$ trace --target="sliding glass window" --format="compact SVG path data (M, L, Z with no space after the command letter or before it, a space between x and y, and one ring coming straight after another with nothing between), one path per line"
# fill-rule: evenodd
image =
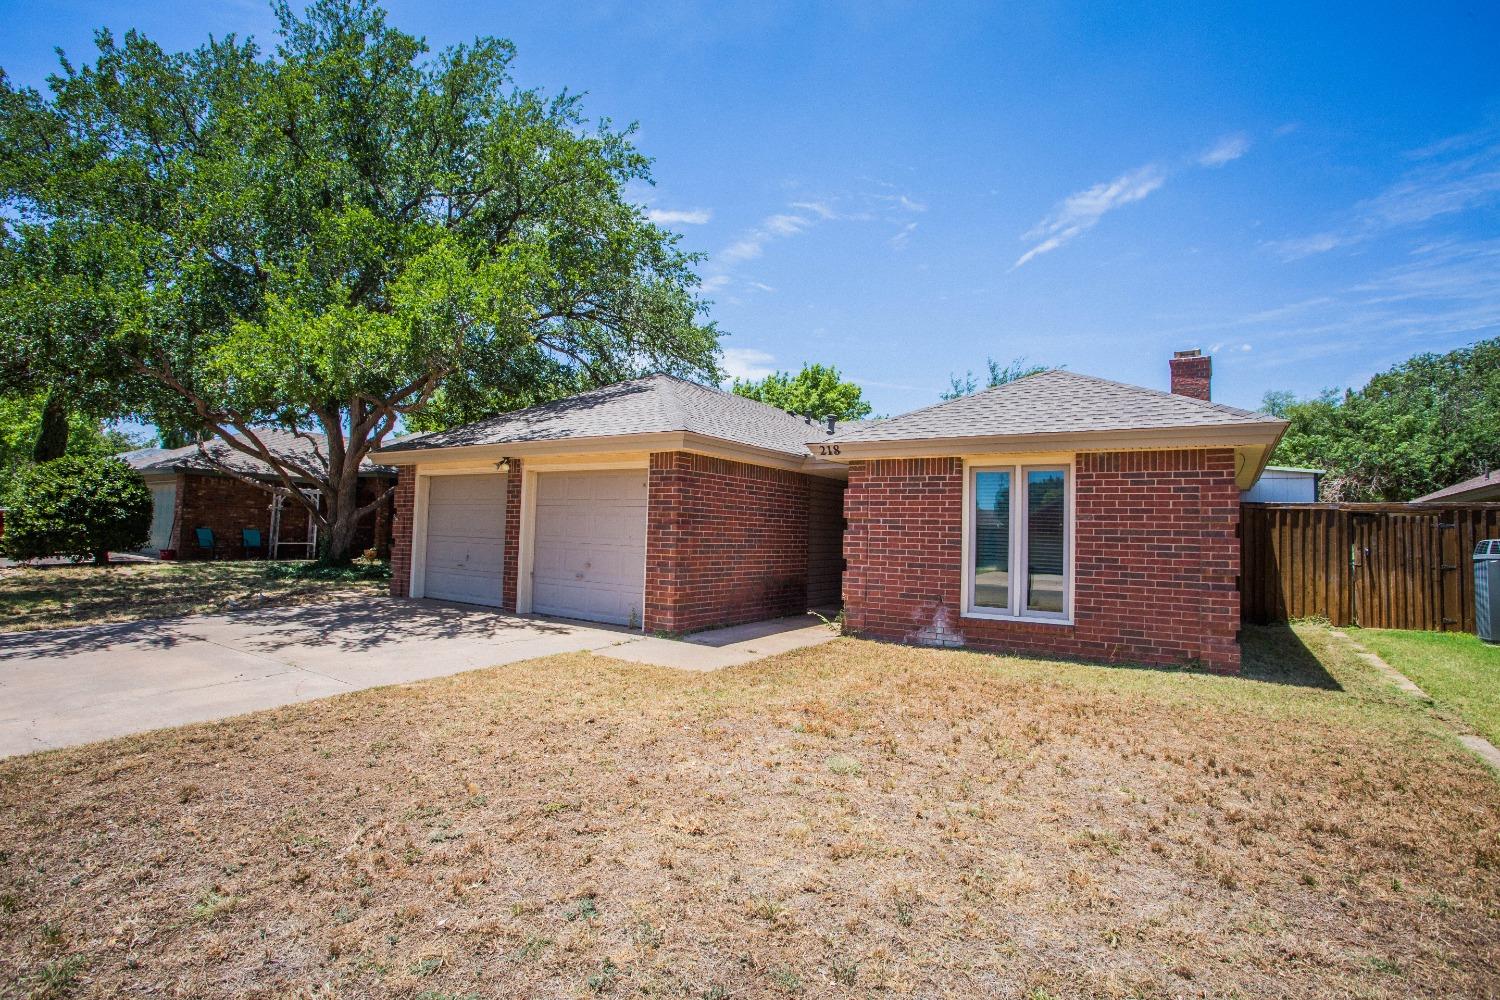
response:
M1016 466L970 470L970 531L966 587L967 611L976 615L1051 620L1068 619L1071 566L1068 469L1061 466Z

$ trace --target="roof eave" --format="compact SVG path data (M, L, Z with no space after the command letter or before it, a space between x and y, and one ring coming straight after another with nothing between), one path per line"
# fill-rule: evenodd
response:
M808 443L809 450L832 461L846 463L857 459L928 457L975 454L1001 454L1011 452L1133 450L1217 447L1264 446L1266 460L1287 426L1287 422L1280 420L1237 424L1095 431L1066 431L1004 435L981 435L880 441L831 439Z
M842 479L846 472L842 465L812 456L756 446L689 431L666 431L615 435L573 437L564 439L489 443L459 446L410 448L374 452L372 457L387 465L402 467L435 464L497 462L501 459L586 454L606 454L620 452L649 452L686 451L750 463Z

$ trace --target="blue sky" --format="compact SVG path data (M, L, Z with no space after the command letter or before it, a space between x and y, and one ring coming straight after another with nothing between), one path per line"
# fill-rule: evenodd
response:
M1500 4L1261 4L1235 13L1187 5L847 3L390 3L392 22L440 46L490 33L518 44L518 83L587 92L590 114L640 123L639 145L656 159L656 185L637 197L710 257L703 269L732 371L754 375L811 361L832 362L861 383L879 412L898 412L934 401L952 372L1016 358L1163 388L1171 350L1198 346L1215 353L1215 399L1254 407L1268 388L1306 393L1354 384L1416 352L1452 349L1500 331ZM231 31L270 39L274 20L261 3L6 3L0 65L19 80L38 83L54 67L53 45L87 59L93 27L140 28L172 49Z

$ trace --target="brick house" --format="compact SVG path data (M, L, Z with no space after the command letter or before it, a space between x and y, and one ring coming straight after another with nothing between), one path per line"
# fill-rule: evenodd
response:
M810 455L806 443L823 426L755 401L668 376L656 374L455 429L408 438L381 450L379 461L399 467L392 586L396 596L430 597L676 633L804 612L810 607L837 605L840 590L843 466Z
M267 484L258 487L221 471L193 445L175 449L148 448L119 456L142 475L153 495L153 519L147 553L174 552L179 559L241 559L255 556L243 543L245 528L259 531L264 548L276 541L278 558L308 558L315 554L315 529L304 507L293 498L277 499L272 489L282 484L272 468L215 440L204 442L204 448L218 461L243 476ZM393 498L389 498L358 527L357 544L360 549L374 548L383 556L390 551ZM313 440L280 430L256 431L264 443L276 454L318 463ZM359 500L362 505L390 491L396 480L395 471L365 461L360 474ZM198 546L196 528L208 527L214 534L215 552ZM320 452L323 448L321 435L311 435ZM302 488L315 491L310 482Z
M1171 361L1171 394L1064 371L1051 371L881 422L842 431L816 446L848 467L845 600L847 627L865 636L912 643L1155 664L1195 664L1230 673L1239 670L1239 492L1257 479L1286 424L1278 419L1209 402L1210 358L1184 351Z
M427 596L656 630L683 631L796 613L842 599L850 631L892 641L1151 663L1193 663L1224 671L1238 670L1239 491L1255 482L1285 423L1209 401L1210 360L1194 351L1172 359L1172 394L1056 370L894 418L835 428L668 375L639 379L452 430L409 438L382 450L378 460L398 467L392 589L397 596Z

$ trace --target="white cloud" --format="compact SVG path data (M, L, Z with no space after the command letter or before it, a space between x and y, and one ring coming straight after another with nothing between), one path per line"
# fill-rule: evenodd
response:
M735 274L739 266L763 256L772 243L800 235L827 222L896 222L902 227L890 240L891 246L903 246L916 224L908 222L912 213L925 211L926 205L904 194L861 193L826 199L806 199L790 202L786 210L767 215L754 226L741 234L716 254L707 266L709 275L701 285L706 292L731 287L770 292L770 286Z
M762 255L766 238L763 234L753 233L729 245L720 254L720 259L729 262L738 262L753 259Z
M1072 195L1065 199L1044 219L1021 238L1036 243L1011 266L1013 271L1036 257L1056 249L1096 225L1103 216L1114 209L1142 200L1165 184L1166 176L1157 166L1148 164L1124 174L1112 181L1101 183Z
M1297 366L1317 359L1338 358L1348 384L1358 385L1357 369L1375 355L1381 368L1421 350L1434 350L1444 343L1456 345L1500 332L1500 239L1430 243L1411 251L1400 264L1379 268L1358 281L1313 297L1227 319L1217 316L1210 322L1172 333L1222 331L1213 349L1244 352L1244 344L1255 344L1243 361L1282 380Z
M728 378L752 380L763 378L775 372L773 355L759 349L730 347L722 350L722 366Z
M888 241L893 248L900 249L904 249L908 242L913 232L918 228L918 223L911 222L906 224L894 235Z
M1444 140L1407 155L1422 162L1379 193L1352 205L1343 224L1326 231L1272 242L1268 245L1288 261L1295 260L1368 241L1392 230L1419 227L1432 221L1500 203L1500 136L1471 133ZM1487 146L1478 142L1482 138L1489 140Z
M777 212L767 217L755 228L743 235L720 252L719 259L724 262L737 263L760 257L766 244L774 240L794 236L806 229L813 222L804 216Z
M1217 168L1238 159L1247 153L1251 146L1251 140L1243 133L1235 133L1221 138L1198 156L1197 162L1200 166L1208 168Z
M651 222L661 225L681 224L686 225L700 225L708 223L712 217L711 211L706 209L678 210L658 209L649 209L646 216Z
M802 231L808 226L810 221L804 217L790 214L775 214L766 218L763 223L763 227L772 235L782 237L794 235Z
M826 202L816 201L798 201L791 204L792 208L811 212L824 220L830 220L838 218L837 213Z
M1274 241L1270 244L1281 254L1284 259L1290 261L1330 251L1351 242L1348 235L1334 232L1324 232L1286 240Z

